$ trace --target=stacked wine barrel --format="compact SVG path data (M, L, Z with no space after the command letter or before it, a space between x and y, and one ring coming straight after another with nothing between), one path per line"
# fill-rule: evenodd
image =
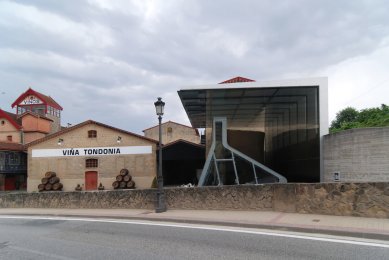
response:
M119 174L119 175L116 176L116 181L114 181L112 185L114 189L135 189L135 183L132 179L132 177L127 169L122 169Z
M63 187L63 185L60 181L60 178L56 176L56 173L54 172L50 172L50 171L45 173L45 177L41 179L41 184L38 185L38 188L39 192L48 191L61 191Z

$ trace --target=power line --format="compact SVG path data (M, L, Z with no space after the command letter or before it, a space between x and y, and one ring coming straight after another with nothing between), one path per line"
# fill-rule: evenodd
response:
M388 78L384 80L379 83L374 85L370 88L356 97L352 98L354 99L347 100L349 101L342 103L345 105L349 105L351 102L356 100L360 98L366 94L377 88L382 86L382 84L387 83L385 82L389 81L389 78Z

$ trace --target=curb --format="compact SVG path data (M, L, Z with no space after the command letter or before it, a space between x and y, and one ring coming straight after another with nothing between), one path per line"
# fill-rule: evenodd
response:
M195 224L221 226L245 228L251 228L284 231L296 232L312 234L318 234L349 237L354 238L372 239L389 241L389 234L366 232L349 231L325 228L299 227L280 224L275 225L273 224L261 224L247 223L224 221L203 220L193 219L184 219L167 217L165 218L158 218L138 216L122 216L100 215L99 216L93 215L71 214L30 214L24 213L2 214L0 212L0 216L26 216L67 217L93 219L111 219L134 220L140 220L154 222L165 222L174 223Z

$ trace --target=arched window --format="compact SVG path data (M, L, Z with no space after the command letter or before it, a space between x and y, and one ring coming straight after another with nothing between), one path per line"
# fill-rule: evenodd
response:
M98 159L86 159L85 163L85 167L88 168L97 168L98 166Z
M97 131L95 130L89 130L88 133L88 138L96 138L97 136Z

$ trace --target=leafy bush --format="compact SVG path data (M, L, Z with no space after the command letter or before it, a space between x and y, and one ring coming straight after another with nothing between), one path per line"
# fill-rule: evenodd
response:
M352 107L348 107L344 109L337 113L336 119L332 121L330 128L330 132L332 133L354 128L377 127L389 126L389 106L382 104L381 107L364 109L359 111Z

